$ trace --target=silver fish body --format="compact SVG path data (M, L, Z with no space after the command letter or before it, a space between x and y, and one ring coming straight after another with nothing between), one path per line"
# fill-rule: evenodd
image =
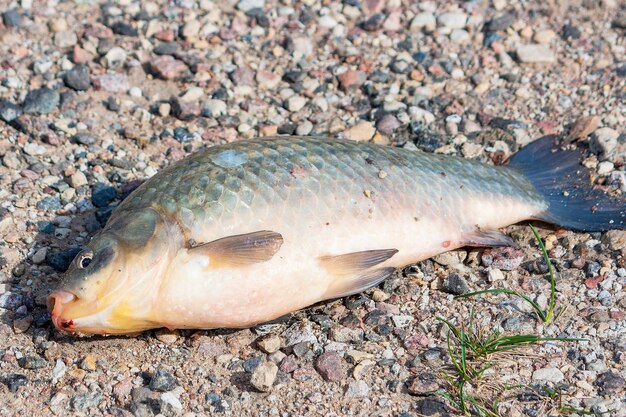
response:
M190 328L244 327L269 320L326 299L353 294L378 283L396 268L466 245L506 245L512 242L497 229L527 219L548 219L554 200L524 172L525 168L486 165L470 160L372 144L317 138L286 137L236 142L206 149L168 167L141 185L116 209L103 232L91 243L88 254L97 265L99 251L113 247L116 274L109 266L90 272L77 263L69 272L61 288L75 296L64 308L60 296L52 294L53 319L59 328L90 333L122 333L155 327ZM122 282L87 292L96 275L102 280ZM99 302L81 305L79 300L92 298Z

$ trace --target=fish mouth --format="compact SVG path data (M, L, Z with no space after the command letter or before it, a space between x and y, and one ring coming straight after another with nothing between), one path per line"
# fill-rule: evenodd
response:
M71 319L66 319L62 317L62 315L66 305L75 302L79 298L74 294L64 290L56 290L47 296L47 306L51 314L51 320L56 328L62 331L68 332L73 330L74 326L74 321Z

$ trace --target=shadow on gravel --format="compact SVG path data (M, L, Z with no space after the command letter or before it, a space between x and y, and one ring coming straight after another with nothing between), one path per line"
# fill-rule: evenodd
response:
M58 332L52 324L46 305L46 298L50 291L57 287L73 259L90 240L96 234L102 229L115 207L139 185L141 181L133 181L125 183L118 182L116 188L100 183L91 186L91 194L87 185L79 187L75 204L77 211L56 216L51 220L38 220L28 227L37 228L37 233L29 247L29 255L18 263L10 273L7 291L0 296L0 307L6 309L6 313L0 317L0 322L9 326L17 333L23 333L35 338L40 336L62 343L73 343L78 338ZM44 197L37 204L38 209L59 211L62 207L59 195L68 187L64 181L51 187L60 193ZM94 337L89 340L100 340L104 337Z

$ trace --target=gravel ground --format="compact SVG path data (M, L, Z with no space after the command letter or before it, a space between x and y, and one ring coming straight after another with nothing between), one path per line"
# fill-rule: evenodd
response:
M81 245L102 227L113 207L144 180L166 165L201 147L247 138L279 134L328 135L467 157L497 164L535 137L554 133L591 151L585 162L598 186L617 194L626 192L626 5L618 0L538 1L402 2L398 0L307 0L299 4L258 0L117 1L1 0L0 40L0 415L173 415L384 416L456 415L454 407L432 392L448 388L437 372L451 363L446 352L446 327L436 320L438 314L458 324L467 322L472 306L479 327L514 334L587 338L584 342L538 344L496 360L490 383L524 385L520 392L500 398L500 416L545 416L556 402L525 391L559 387L565 404L604 416L626 416L626 294L626 231L590 234L540 228L557 272L557 306L568 307L555 322L543 325L520 299L493 296L455 301L453 293L496 287L518 289L545 306L549 292L545 263L528 227L512 226L506 230L519 244L519 249L459 251L417 264L365 294L314 306L270 325L239 331L147 332L136 337L73 338L52 329L44 298Z

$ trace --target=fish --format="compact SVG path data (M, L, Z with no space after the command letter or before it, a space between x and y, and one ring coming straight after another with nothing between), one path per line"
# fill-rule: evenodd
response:
M516 243L500 229L529 219L581 231L601 231L626 228L626 204L622 196L612 196L593 188L587 171L580 165L581 151L561 148L549 136L532 142L511 157L506 165L493 166L473 160L383 145L317 137L276 137L241 141L209 147L170 165L143 183L118 205L103 229L78 254L47 300L54 326L65 332L80 334L135 334L152 328L187 329L244 328L267 322L321 301L349 296L375 286L401 268L444 252L467 246L486 247L511 246Z

